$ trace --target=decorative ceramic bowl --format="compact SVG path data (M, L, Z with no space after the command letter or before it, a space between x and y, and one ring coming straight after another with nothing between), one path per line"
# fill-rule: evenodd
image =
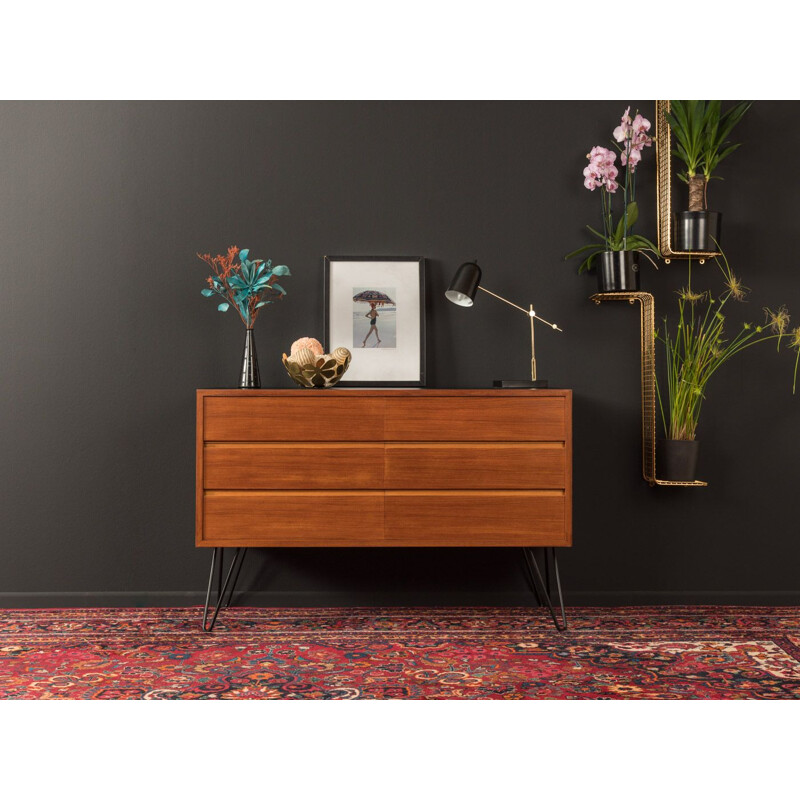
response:
M288 356L284 353L282 357L283 364L292 380L303 388L329 388L335 385L342 377L348 369L351 358L351 354L349 350L340 347L335 349L334 353L315 356L309 348L300 348L294 355Z

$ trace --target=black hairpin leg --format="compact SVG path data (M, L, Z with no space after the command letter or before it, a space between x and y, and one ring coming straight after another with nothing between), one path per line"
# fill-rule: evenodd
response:
M244 549L237 547L223 584L222 580L224 548L213 548L208 585L202 623L203 630L207 632L212 631L219 612L224 603L224 597L231 577L238 560L241 567L240 555ZM207 623L215 567L218 561L217 586L217 594L216 605L209 625ZM230 605L230 595L228 601L226 605Z
M241 570L243 562L247 552L247 548L242 548L241 558L239 560L238 566L232 583L226 604L228 608L231 604L233 595Z
M543 580L542 576L533 548L522 548L529 576L533 585L539 605L547 605L557 630L562 631L567 630L567 623L555 548L544 548L545 570L548 580ZM553 570L560 609L561 623L560 625L550 595L550 573L548 559L548 555L552 555L553 565Z

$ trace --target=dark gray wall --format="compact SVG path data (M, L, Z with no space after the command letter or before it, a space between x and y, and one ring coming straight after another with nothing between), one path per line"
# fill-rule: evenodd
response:
M702 489L649 488L640 477L639 335L636 309L587 302L595 283L561 258L586 240L583 225L598 223L598 198L581 187L585 155L593 144L606 144L626 103L617 102L423 103L254 102L250 103L0 103L2 267L0 329L0 603L196 603L205 584L208 554L193 547L194 389L234 384L243 340L242 324L199 296L206 272L195 251L221 252L231 242L291 266L287 300L263 313L256 330L263 386L290 387L278 358L297 336L322 334L322 254L420 254L428 259L428 374L431 387L489 386L493 378L526 374L526 322L487 297L468 312L446 303L442 291L461 260L480 258L488 287L525 304L530 300L565 329L564 335L539 334L539 369L556 386L574 389L574 547L562 560L564 580L572 602L798 601L797 483L800 397L791 397L792 360L769 349L748 352L713 379L700 428ZM252 553L242 577L247 601L274 603L525 602L527 590L517 552L498 550L289 550ZM736 133L744 145L712 188L711 206L724 211L724 245L736 269L754 291L746 311L758 320L762 306L786 302L800 319L800 280L794 259L800 163L787 155L786 135L800 124L800 104L759 101ZM656 294L657 313L674 307L674 290L685 282L686 262L644 270L643 286ZM648 150L639 174L640 231L655 238L655 151ZM697 268L695 281L719 286L712 267ZM654 101L633 101L636 106L653 120Z

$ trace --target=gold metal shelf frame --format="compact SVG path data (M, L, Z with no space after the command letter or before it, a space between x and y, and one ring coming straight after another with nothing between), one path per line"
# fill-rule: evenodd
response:
M616 292L593 294L590 299L597 305L606 300L626 300L632 305L637 302L640 304L641 358L641 389L643 477L652 486L708 486L705 481L684 482L667 481L656 478L656 449L655 445L656 429L655 346L655 331L654 322L655 316L653 295L647 292Z
M658 247L665 262L669 265L671 258L697 258L701 265L705 260L720 255L718 252L682 251L672 250L672 217L671 198L672 184L671 141L671 131L666 119L666 114L670 109L670 100L656 100L656 126L655 130L656 148L657 182Z

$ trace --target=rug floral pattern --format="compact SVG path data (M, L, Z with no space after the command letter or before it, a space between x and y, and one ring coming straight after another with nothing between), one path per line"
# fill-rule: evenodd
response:
M598 699L800 699L800 608L746 607L569 608L569 631L559 634L541 608L401 608L301 609L233 608L223 610L213 633L201 632L199 608L0 610L0 699Z

